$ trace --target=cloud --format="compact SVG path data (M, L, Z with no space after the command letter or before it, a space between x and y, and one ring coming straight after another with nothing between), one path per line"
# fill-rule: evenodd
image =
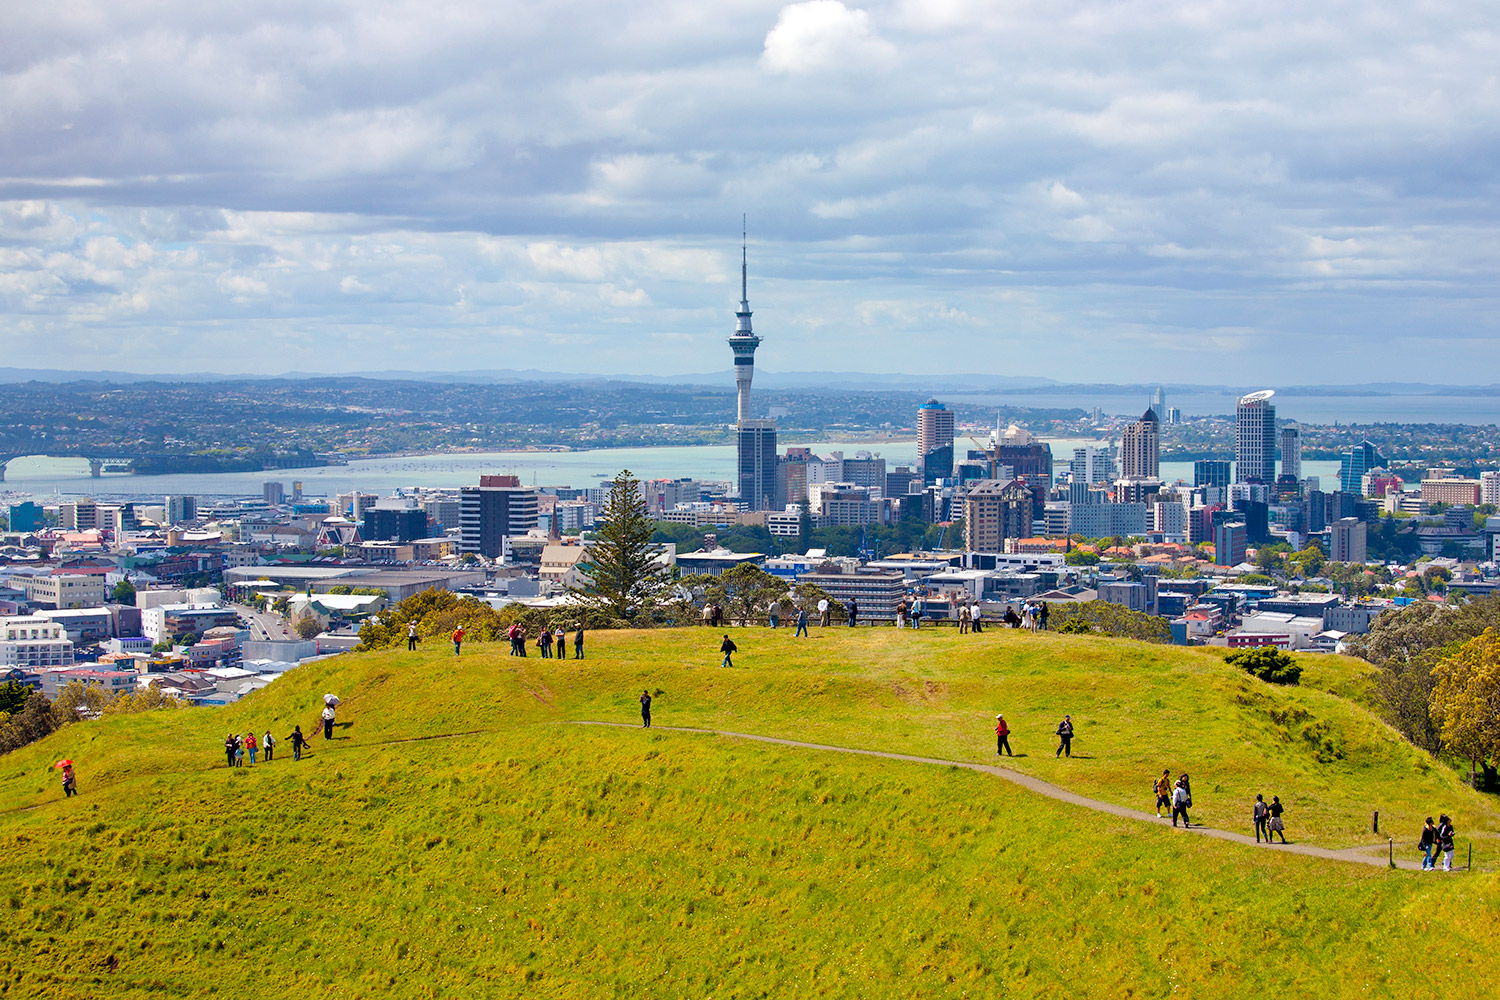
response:
M850 9L838 0L806 0L783 7L774 26L766 35L761 63L767 70L795 75L835 70L865 71L886 66L896 60L896 47L873 32L869 13L860 9Z

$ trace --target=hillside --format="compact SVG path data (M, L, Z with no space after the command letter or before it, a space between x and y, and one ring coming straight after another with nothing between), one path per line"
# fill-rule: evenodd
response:
M170 996L237 991L304 996L564 996L939 995L1092 996L1222 995L1271 984L1336 995L1437 989L1449 996L1491 995L1500 983L1489 956L1500 891L1495 874L1429 876L1266 851L1065 805L974 772L685 733L561 725L570 720L637 722L636 697L650 687L658 726L697 726L993 764L992 717L1005 710L1022 755L1004 764L1098 799L1150 810L1145 785L1165 765L1194 774L1195 820L1246 831L1253 792L1282 795L1292 840L1333 848L1372 843L1368 812L1376 807L1408 860L1422 814L1452 812L1480 867L1494 866L1498 821L1491 804L1424 759L1343 694L1359 690L1356 661L1310 659L1303 689L1271 689L1228 668L1215 654L1083 637L831 630L797 642L786 632L736 630L736 669L718 667L717 633L702 630L591 634L585 662L510 659L502 646L355 655L304 667L233 708L110 718L76 726L0 762L0 869L10 890L0 936L0 989L7 996ZM308 728L325 690L344 698L337 738L303 759L228 771L220 748L225 730ZM65 754L77 760L83 795L63 802L45 765ZM1064 711L1079 725L1073 760L1056 760L1051 729Z

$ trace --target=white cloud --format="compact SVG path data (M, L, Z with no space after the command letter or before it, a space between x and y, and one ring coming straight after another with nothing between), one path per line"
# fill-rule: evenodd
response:
M838 0L807 0L784 7L780 12L776 24L766 35L761 63L765 68L780 73L803 74L834 70L865 71L889 66L897 56L896 47L873 32L869 13L860 9L850 9Z

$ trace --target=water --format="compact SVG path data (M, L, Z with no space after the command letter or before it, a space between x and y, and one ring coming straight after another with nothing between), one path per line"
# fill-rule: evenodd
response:
M305 496L328 496L356 490L384 495L418 486L449 489L477 484L480 474L515 474L526 484L591 488L626 468L639 478L692 478L731 482L736 478L734 445L645 447L566 452L507 452L366 459L339 466L240 473L139 476L113 473L90 479L87 463L76 459L31 457L14 459L7 467L4 491L46 497L77 495L159 501L165 495L183 494L205 497L260 497L264 482L280 481L290 494L292 481L302 481ZM915 441L804 443L820 456L840 450L849 458L862 449L886 459L888 468L916 463ZM1338 473L1338 461L1303 461L1303 474L1321 476L1325 490ZM1051 439L1055 467L1065 467L1074 448L1102 441ZM1164 481L1192 480L1192 462L1162 462L1161 474ZM965 438L956 443L960 455L972 446Z

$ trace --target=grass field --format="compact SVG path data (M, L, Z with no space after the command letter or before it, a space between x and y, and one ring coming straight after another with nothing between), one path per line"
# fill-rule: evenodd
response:
M736 669L718 667L717 632L591 634L587 661L515 661L499 647L355 655L302 668L233 708L159 713L80 724L0 762L0 855L7 918L0 922L0 995L11 996L833 996L1229 996L1267 987L1334 996L1495 996L1500 985L1492 957L1500 887L1496 874L1421 875L1265 852L1067 806L972 772L684 734L555 725L572 719L634 720L641 687L655 691L658 724L705 726L963 760L993 760L992 716L1003 709L1016 729L1017 768L1096 797L1149 809L1145 783L1162 765L1192 772L1202 821L1244 827L1254 789L1283 796L1291 839L1333 847L1367 842L1371 807L1389 824L1444 809L1492 860L1497 822L1493 806L1403 744L1353 700L1362 667L1353 660L1310 659L1303 689L1275 690L1232 671L1215 654L1082 637L831 631L795 643L788 632L739 631ZM342 696L340 737L303 759L228 771L220 748L225 730L309 727L325 690ZM83 795L64 802L46 765L64 754L77 760ZM1077 758L1056 761L1051 728L1065 710L1078 722Z

